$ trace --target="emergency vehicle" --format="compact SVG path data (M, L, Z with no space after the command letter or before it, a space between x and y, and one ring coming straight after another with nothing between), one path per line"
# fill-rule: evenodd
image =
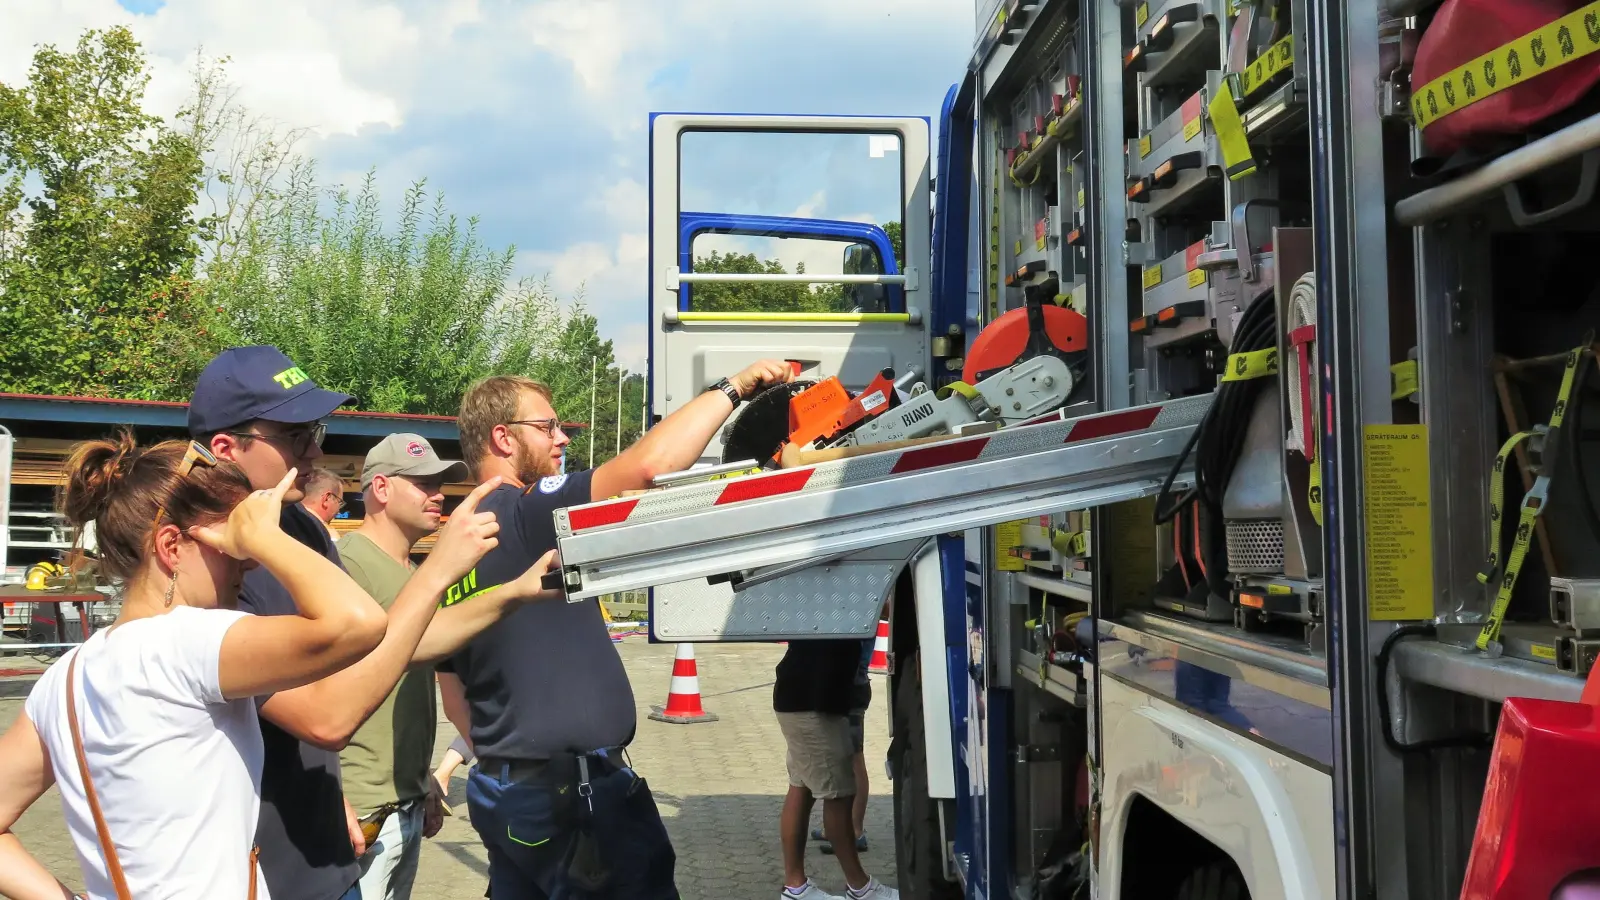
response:
M757 357L792 359L802 380L752 400L694 469L647 492L558 511L556 522L569 599L651 586L653 638L686 642L868 637L890 603L892 751L899 886L908 898L1549 898L1565 878L1596 865L1593 708L1576 702L1600 645L1600 500L1593 479L1597 294L1595 189L1600 182L1600 4L1548 0L980 0L972 61L935 122L898 117L658 114L650 119L650 409L660 417ZM708 234L757 257L755 239L792 262L755 272L699 271ZM760 304L799 283L836 292L837 309L777 312ZM903 265L841 221L901 228ZM790 242L809 236L835 246L800 254ZM717 310L695 307L716 286ZM750 304L729 309L731 284Z

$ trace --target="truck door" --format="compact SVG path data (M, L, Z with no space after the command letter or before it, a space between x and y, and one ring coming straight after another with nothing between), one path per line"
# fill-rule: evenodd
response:
M658 114L651 118L650 345L651 412L656 418L670 413L725 376L762 357L794 360L806 380L837 376L848 388L860 390L883 368L927 369L926 317L930 235L928 124L920 118L799 117ZM706 450L705 461L721 461L721 434ZM895 258L884 259L885 239Z
M650 406L653 421L678 409L720 379L763 357L795 361L803 380L837 376L848 389L861 390L882 369L927 371L930 243L929 126L921 118L656 114L651 118L650 335ZM804 576L734 589L702 579L656 586L650 614L654 635L661 640L771 640L808 635L870 636L908 548L895 546L881 554L819 567ZM723 436L720 432L702 456L702 463L722 462Z

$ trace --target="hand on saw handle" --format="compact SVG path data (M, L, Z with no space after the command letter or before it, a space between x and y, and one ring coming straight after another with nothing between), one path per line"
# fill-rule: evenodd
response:
M789 362L767 359L754 363L738 373L728 377L728 381L739 391L742 398L748 399L764 388L793 381L795 377L795 366Z

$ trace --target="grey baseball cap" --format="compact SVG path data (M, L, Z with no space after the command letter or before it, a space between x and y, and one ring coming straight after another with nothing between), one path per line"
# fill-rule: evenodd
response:
M469 476L468 466L462 461L447 461L440 459L426 439L414 433L398 433L389 435L366 454L361 476L361 484L365 488L377 474L422 477L442 475L445 482L464 482Z

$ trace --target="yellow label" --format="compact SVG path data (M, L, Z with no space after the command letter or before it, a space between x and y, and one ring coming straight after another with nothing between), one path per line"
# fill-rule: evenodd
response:
M1418 620L1432 618L1434 605L1430 497L1431 492L1428 438L1425 425L1369 425L1364 428L1363 479L1365 518L1368 614L1372 621Z
M1555 647L1549 645L1537 644L1531 644L1530 649L1533 656L1539 659L1554 662L1557 660L1557 656Z
M1187 142L1192 139L1200 133L1202 127L1201 122L1201 117L1197 117L1185 123L1182 133L1184 141Z
M996 549L996 559L995 568L1000 571L1021 571L1025 569L1024 559L1010 555L1011 550L1022 546L1022 533L1023 521L1013 521L997 524L994 529Z
M1159 286L1162 282L1162 272L1160 264L1146 268L1143 272L1143 287L1147 290Z
M1288 35L1260 54L1240 75L1242 93L1247 97L1277 74L1293 66L1293 35Z
M1152 151L1151 137L1147 134L1140 137L1139 142L1139 150L1141 159L1147 157Z
M1231 90L1225 84L1208 103L1207 110L1222 153L1225 169L1231 180L1237 180L1255 171L1253 156L1248 144L1246 133Z
M1412 97L1412 113L1417 128L1424 128L1438 119L1553 69L1600 50L1600 3L1590 3L1461 65L1416 89Z
M1288 595L1292 594L1292 589L1286 585L1271 584L1266 587L1267 594L1276 595Z
M1023 248L1023 244L1022 240L1018 239L1015 243L1014 250L1014 255L1021 255Z
M1225 382L1249 380L1278 374L1278 357L1276 348L1267 348L1262 350L1233 354L1228 357L1225 372L1221 380Z
M1077 191L1076 196L1077 207L1081 209L1085 207L1085 189L1080 187Z
M1399 400L1414 394L1419 390L1419 364L1415 361L1405 361L1391 366L1391 400Z
M1207 281L1207 273L1201 269L1197 268L1187 272L1187 283L1189 288L1196 288L1205 285Z
M1149 8L1148 3L1140 3L1136 9L1136 27L1142 27L1148 21L1149 15Z
M709 477L708 480L723 480L746 476L747 475L759 474L762 470L759 466L745 469L716 474Z

